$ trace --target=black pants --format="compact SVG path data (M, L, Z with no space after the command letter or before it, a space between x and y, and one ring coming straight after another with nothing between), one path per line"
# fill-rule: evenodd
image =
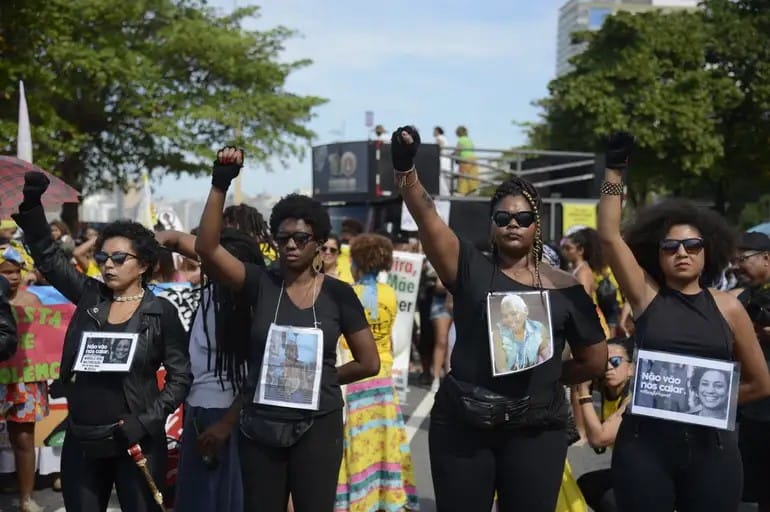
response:
M604 469L585 473L577 479L577 483L584 497L587 504L596 512L618 512L612 487L612 478L610 469Z
M679 512L735 512L739 506L743 482L743 471L736 433L656 419L626 416L621 424L613 452L612 463L613 487L618 508L624 512L670 512L675 509Z
M311 428L291 448L276 448L259 444L240 434L240 456L244 495L244 511L286 512L289 493L291 493L295 512L332 512L334 508L337 482L343 451L343 427L341 410L316 418Z
M483 431L464 426L456 419L436 414L435 407L430 422L429 443L431 469L438 512L489 511L491 507L497 490L499 512L553 512L556 506L567 452L566 434L564 430L502 431Z
M743 496L743 501L760 503L766 510L770 505L770 422L761 422L744 419L740 421L739 432L739 445L741 452L745 477Z
M131 457L127 454L116 457L100 459L88 459L84 457L79 441L67 432L65 436L61 458L61 474L63 499L66 510L74 512L102 512L107 509L114 483L121 508L125 512L155 512L159 510L153 499L146 481ZM167 457L167 448L164 437L154 438L147 437L140 442L151 473L160 491L165 481Z

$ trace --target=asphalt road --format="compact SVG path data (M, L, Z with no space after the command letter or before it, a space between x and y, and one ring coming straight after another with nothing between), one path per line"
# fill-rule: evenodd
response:
M411 448L422 512L436 512L434 495L430 475L430 467L428 455L428 445L427 420L432 402L432 396L426 388L415 384L411 386L407 401L403 408L408 434L411 438ZM610 462L609 454L597 455L588 446L572 446L569 452L569 460L576 477L585 472L608 467ZM45 506L45 512L64 512L60 493L52 491L48 479L40 479L40 489L36 491L35 498L39 504ZM0 494L0 512L17 510L18 502L13 495ZM108 512L119 512L120 508L114 493ZM739 512L751 512L757 509L751 505L743 505ZM0 487L8 487L3 485L0 478Z

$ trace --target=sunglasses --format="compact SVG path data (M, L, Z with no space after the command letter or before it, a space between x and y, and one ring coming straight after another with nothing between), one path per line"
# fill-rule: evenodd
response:
M618 368L625 360L625 358L621 356L613 356L608 358L608 361L610 365L614 368Z
M100 251L94 254L94 261L99 265L106 264L107 260L111 260L115 265L123 265L129 257L137 258L137 256L133 254L125 252L120 251L109 254L103 251Z
M669 253L674 253L678 251L680 246L684 247L685 251L689 254L698 254L704 247L704 241L700 238L689 238L684 240L674 239L665 239L660 242L659 246L661 251Z
M323 246L320 248L321 252L327 253L325 252L327 252L331 254L336 254L340 251L338 249L334 247Z
M289 240L293 240L294 244L299 248L303 248L305 246L313 239L313 235L306 232L298 231L293 233L278 233L274 238L275 242L280 246L285 246Z
M532 211L522 211L513 213L508 211L498 210L492 216L492 221L499 227L505 227L510 224L511 220L515 220L518 226L524 228L528 227L534 223L536 219L535 213Z

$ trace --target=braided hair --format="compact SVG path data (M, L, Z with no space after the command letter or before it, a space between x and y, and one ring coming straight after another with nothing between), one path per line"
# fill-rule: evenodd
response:
M542 204L540 196L535 187L528 181L519 177L513 177L508 179L499 185L494 194L490 203L490 218L494 214L495 210L502 199L509 196L521 196L526 199L535 215L535 223L536 227L534 241L531 252L534 260L536 285L542 289L542 282L540 274L539 264L542 258L544 245L542 237L541 220L541 214ZM493 244L492 253L497 260L497 248Z
M244 342L251 328L254 311L253 307L245 301L239 299L239 295L209 279L202 289L200 305L208 352L208 369L211 370L212 348L208 325L208 312L212 306L214 310L216 347L214 351L214 371L223 389L225 389L225 379L231 384L236 395L244 389L247 371L246 364L248 353L248 344ZM243 262L264 266L264 260L257 241L252 235L232 228L223 228L221 236L221 245L236 258ZM209 293L203 293L205 289Z
M267 244L273 251L278 251L274 243L267 224L262 215L256 208L243 204L238 205L232 205L226 208L223 213L223 222L225 226L233 228L250 235L256 238L258 242Z

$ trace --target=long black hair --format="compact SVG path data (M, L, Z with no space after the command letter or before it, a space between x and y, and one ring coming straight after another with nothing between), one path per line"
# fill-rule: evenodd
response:
M223 220L225 225L255 237L259 243L266 243L272 250L277 251L267 224L262 214L255 208L245 204L233 205L226 208L223 213Z
M225 388L225 380L231 384L236 395L244 389L247 374L246 363L248 356L248 340L253 319L254 309L247 301L239 300L238 294L209 279L201 289L200 311L202 316L208 351L208 369L211 370L212 350L207 318L210 308L214 307L216 347L214 361L214 371L223 389ZM223 228L221 235L221 245L234 256L244 263L251 263L264 266L264 259L256 239L250 234L231 228Z

